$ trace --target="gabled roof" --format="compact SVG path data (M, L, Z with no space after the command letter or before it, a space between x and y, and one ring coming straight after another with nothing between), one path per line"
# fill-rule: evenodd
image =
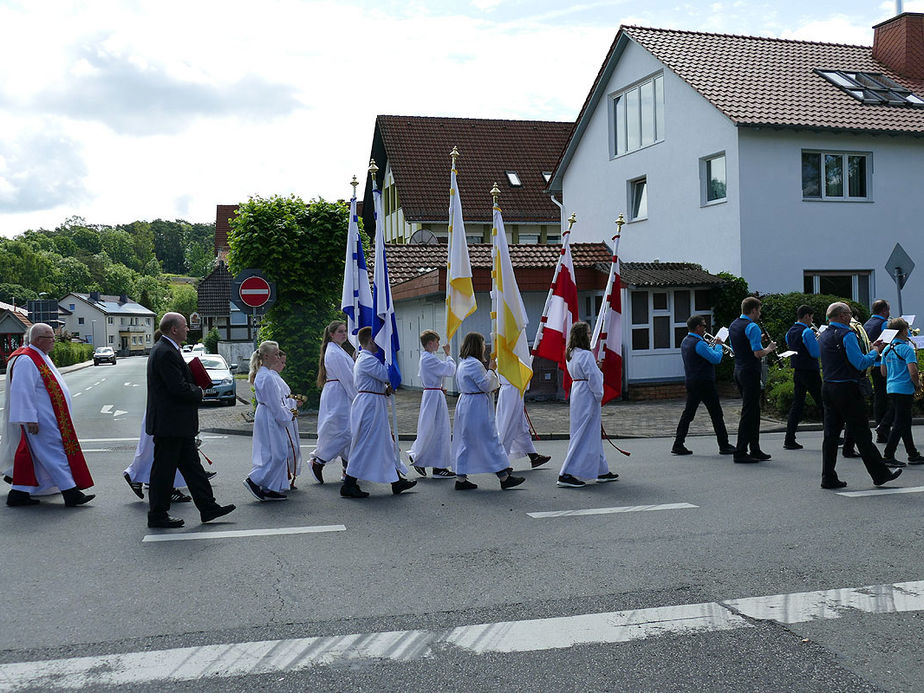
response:
M552 172L574 123L563 122L378 115L376 122L371 155L379 168L379 183L384 176L386 164L390 164L405 219L412 222L446 222L448 217L451 152L454 145L462 153L457 164L459 190L466 223L490 223L492 218L490 191L495 182L501 190L500 201L506 223L559 223L561 211L550 201L542 171ZM522 183L520 187L510 186L505 172L509 170L516 171ZM364 221L367 229L372 229L372 204L365 208ZM371 200L371 184L367 174L364 200Z
M198 300L197 307L200 314L204 316L228 316L230 312L230 299L232 276L224 262L219 262L209 275L202 279L197 288Z
M156 315L153 311L131 300L121 301L122 297L110 295L100 295L99 300L95 301L91 299L89 294L85 293L80 293L72 292L67 296L75 296L95 308L108 315L125 315L142 316L146 317ZM58 302L63 302L67 297Z
M623 285L629 285L639 287L663 287L682 286L697 287L718 286L724 284L725 280L704 270L701 265L695 263L681 262L623 262L620 266L620 277Z
M20 314L24 316L28 316L28 311L26 307L21 305L16 305L15 307L15 311ZM13 311L15 305L4 302L0 301L0 309Z
M549 187L561 191L561 178L597 104L605 95L609 80L623 52L630 41L644 48L738 126L763 126L858 132L924 135L924 109L862 103L813 71L817 69L881 73L924 98L924 82L900 75L872 57L872 47L630 26L623 26L619 30L587 97Z

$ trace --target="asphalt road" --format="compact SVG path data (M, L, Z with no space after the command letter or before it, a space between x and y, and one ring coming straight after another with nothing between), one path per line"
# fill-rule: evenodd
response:
M323 487L304 477L286 502L257 504L240 484L250 467L249 437L208 437L204 448L219 472L214 482L217 500L239 504L226 521L202 526L192 505L173 506L188 526L172 535L145 526L146 505L131 494L120 474L132 456L143 406L143 358L74 372L65 377L75 397L75 419L97 487L91 505L67 510L58 497L33 508L0 508L0 580L7 597L0 630L0 691L71 689L136 691L328 691L924 691L924 659L919 646L924 618L921 493L877 493L854 498L819 489L821 434L805 433L803 452L783 451L781 435L763 436L773 460L757 465L735 465L703 437L688 441L697 454L681 458L669 455L670 439L624 441L631 458L607 449L619 482L575 490L553 485L567 442L543 442L539 448L554 457L548 468L524 471L526 484L503 493L492 476L473 477L481 489L458 494L447 481L427 479L396 498L385 485L365 484L373 495L363 501L340 499L334 473ZM166 541L151 537L306 527L343 530ZM849 491L873 490L862 465L851 459L838 464ZM892 487L924 488L924 470L910 468ZM531 512L618 509L617 513L532 517Z

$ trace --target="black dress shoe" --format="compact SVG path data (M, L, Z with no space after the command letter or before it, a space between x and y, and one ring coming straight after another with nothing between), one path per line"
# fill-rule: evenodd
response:
M860 456L854 449L845 447L842 451L842 457L847 458L859 458Z
M406 490L416 486L417 482L416 480L410 480L403 478L399 478L399 480L392 483L392 494L397 495Z
M210 480L217 476L217 471L213 471L205 470L205 475L208 481L209 480Z
M887 444L889 436L889 432L880 432L879 429L876 429L876 443L881 444Z
M822 480L821 484L821 488L826 489L836 489L843 488L847 486L846 482L836 479L834 480Z
M757 459L748 455L738 455L736 454L733 459L734 463L756 463L761 461Z
M133 493L140 499L144 498L142 483L138 482L133 482L128 472L123 473L123 477L130 487Z
M693 452L681 444L680 445L674 444L670 452L675 455L689 455Z
M532 453L529 455L531 466L532 468L536 468L550 461L552 457L536 453Z
M890 474L877 481L874 481L874 485L878 487L884 484L897 478L901 475L903 470L900 468L896 469Z
M183 519L170 516L167 516L163 518L149 518L147 524L148 528L156 528L173 529L183 527L185 523Z
M759 461L765 461L771 459L771 455L760 450L755 452L751 452L750 456L755 459Z
M322 484L324 483L323 474L324 463L316 459L312 459L311 464L311 470L314 476L319 483Z
M236 509L236 507L233 503L228 505L222 506L217 505L212 509L200 512L200 518L202 523L206 523L228 514Z
M342 485L340 490L340 494L342 497L353 498L365 498L369 496L369 493L361 490L358 484L354 482L352 483L347 482Z
M36 505L40 503L39 499L32 498L30 494L27 492L16 490L10 490L7 498L6 505L13 507Z
M455 482L455 490L465 491L466 490L473 490L479 488L476 484L465 479L457 479Z
M95 494L85 494L75 486L73 488L62 491L62 494L66 507L75 507L87 503L95 498Z
M805 447L794 440L792 441L787 441L783 443L783 448L787 450L799 450Z
M525 482L525 478L512 475L508 473L507 477L499 482L502 490L506 490L512 488L521 484Z
M924 464L924 456L917 453L909 456L907 461L909 465L917 465Z
M736 448L729 444L727 444L719 447L719 454L726 455L735 453Z

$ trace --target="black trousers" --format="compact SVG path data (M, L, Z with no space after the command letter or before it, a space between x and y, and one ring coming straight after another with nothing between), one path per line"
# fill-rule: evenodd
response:
M797 427L802 418L807 393L811 395L817 407L822 405L821 390L821 379L819 371L813 370L795 370L793 375L794 387L793 399L787 422L787 428L785 440L794 443Z
M690 424L694 418L701 402L704 403L710 416L720 449L728 444L728 435L715 382L711 380L702 380L686 382L687 398L685 408L678 424L674 442L675 446L683 445L689 429Z
M835 468L837 459L838 440L841 430L846 426L846 434L850 436L863 460L867 470L874 482L883 482L891 476L889 468L884 465L880 452L873 443L868 423L865 400L856 382L825 382L822 387L822 397L824 409L824 435L822 451L822 481L832 482L838 479Z
M877 427L883 422L883 419L887 417L889 406L889 400L886 387L886 379L881 373L879 366L875 366L870 369L873 385L873 418Z
M745 456L749 453L756 453L760 452L759 439L761 382L761 373L759 369L747 370L736 370L734 374L735 381L742 398L742 405L738 428L735 456Z
M897 449L900 439L903 443L907 454L911 456L918 454L913 440L911 427L912 417L912 406L915 396L911 394L898 394L894 393L888 395L890 402L890 410L893 414L891 431L883 453L885 458L893 458Z
M200 512L217 507L210 484L199 460L194 438L154 436L154 459L150 476L149 507L148 518L153 519L163 519L168 515L176 470L182 474L195 504Z

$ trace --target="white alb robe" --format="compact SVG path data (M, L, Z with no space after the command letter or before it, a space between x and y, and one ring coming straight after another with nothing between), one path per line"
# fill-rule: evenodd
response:
M424 351L420 357L419 375L424 389L421 399L417 430L417 436L408 453L417 467L451 468L451 432L448 408L445 395L442 389L443 378L454 376L456 369L455 362L450 356L441 361L435 353Z
M452 441L452 458L455 463L455 471L459 475L500 472L509 466L509 459L497 435L492 392L500 386L496 373L485 369L484 365L475 357L468 357L461 360L456 371L456 380L460 393L455 411L454 430Z
M13 459L25 423L38 423L39 431L36 435L26 431L27 442L33 460L37 486L13 485L12 489L35 495L50 495L76 486L64 449L62 438L47 389L34 362L27 355L20 355L7 367L6 398L3 414L3 443L1 465L5 476L13 477ZM46 353L33 346L28 346L42 357L60 386L73 422L73 412L70 392L60 373Z
M503 376L499 374L500 388L496 408L496 424L499 438L509 457L514 459L524 457L536 453L526 417L523 395Z
M301 466L302 460L299 442L299 434L297 416L292 418L287 426L287 431L289 442L289 449L287 461L289 473L293 478L301 473ZM273 371L278 380L278 384L283 404L287 409L294 410L298 408L298 404L296 400L291 397L291 389L288 384L282 377L280 373Z
M350 415L352 402L356 396L353 371L354 363L353 358L340 346L333 342L329 342L326 348L324 358L327 380L323 387L320 400L317 430L317 446L312 456L324 462L328 462L339 456L344 462L349 459L351 440Z
M388 418L387 398L384 394L386 386L390 383L386 367L370 352L362 350L354 366L354 383L357 393L352 405L350 420L352 441L346 474L358 479L379 483L391 483L397 481L399 477L396 467L396 453Z
M133 461L124 471L133 482L146 484L150 483L150 475L154 457L154 447L153 436L146 432L146 411L142 417L139 439ZM177 471L175 476L174 487L181 488L187 486L181 473Z
M570 393L570 425L569 429L570 437L569 448L560 472L561 475L569 474L581 480L595 479L609 471L601 437L601 402L603 394L603 375L597 364L591 351L577 348L572 351L571 359L567 363L569 373L574 381Z
M289 444L286 428L292 417L292 413L283 403L276 374L266 366L262 366L255 376L254 387L257 403L254 419L252 460L252 468L249 477L253 483L266 490L282 493L289 489L287 464Z

